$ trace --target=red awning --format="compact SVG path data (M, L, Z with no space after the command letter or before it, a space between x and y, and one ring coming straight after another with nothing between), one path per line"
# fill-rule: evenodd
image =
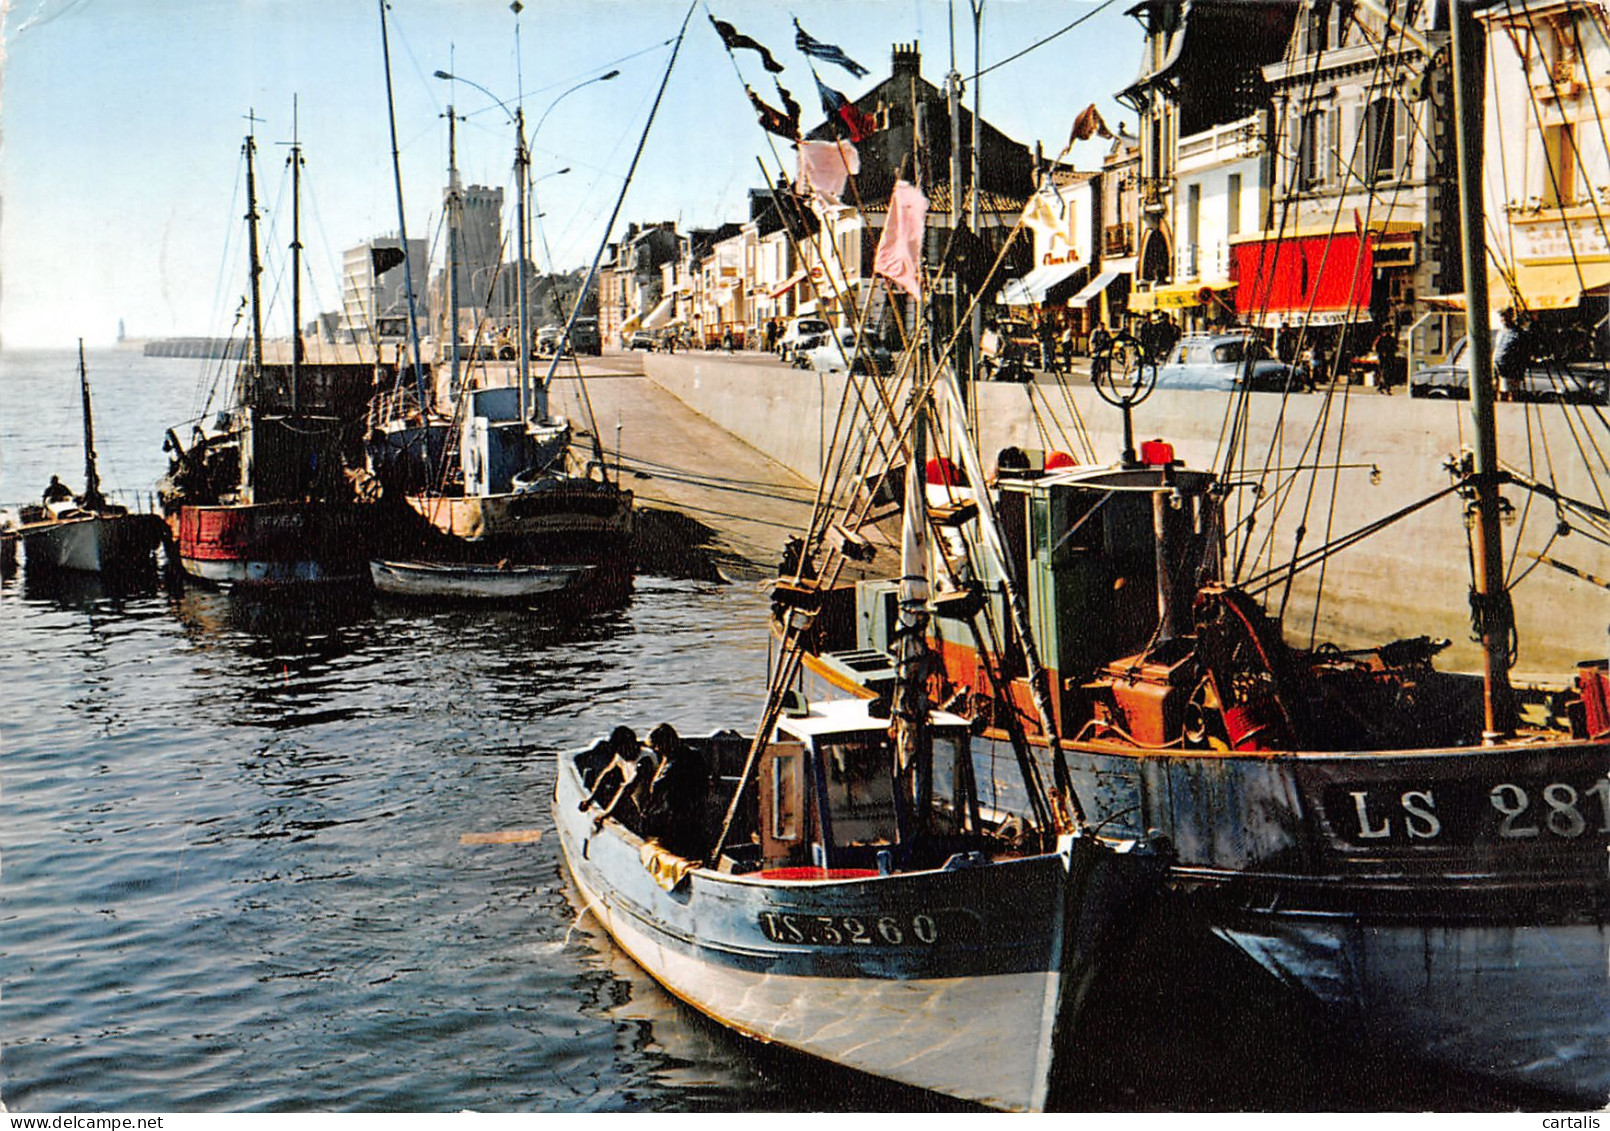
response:
M1334 234L1247 242L1232 246L1232 274L1239 285L1237 305L1244 315L1255 318L1267 314L1346 313L1350 311L1368 317L1373 268L1374 233L1343 232Z

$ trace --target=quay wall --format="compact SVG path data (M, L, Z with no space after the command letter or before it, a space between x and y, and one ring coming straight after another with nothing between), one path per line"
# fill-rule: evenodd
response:
M1355 389L1344 398L1302 394L1288 399L1283 420L1280 395L1251 396L1245 453L1234 479L1252 482L1268 462L1270 492L1255 519L1251 574L1290 557L1298 527L1307 527L1302 547L1310 550L1447 487L1446 459L1468 443L1468 405ZM1461 500L1451 494L1296 577L1284 611L1287 638L1298 645L1315 639L1351 648L1420 634L1453 641L1441 662L1448 669L1479 670L1480 648L1470 640L1468 555ZM818 480L845 386L845 376L788 369L769 360L695 354L650 354L644 364L647 377L722 428L811 481ZM1610 553L1580 534L1556 537L1553 504L1512 485L1504 491L1516 514L1504 530L1511 577L1523 576L1513 591L1520 632L1516 679L1561 682L1578 660L1605 656L1610 643L1610 592L1531 558L1537 551L1599 577L1610 575ZM1004 446L1066 450L1082 461L1091 461L1076 422L1081 420L1096 462L1112 462L1122 451L1122 417L1086 384L1064 391L1053 385L982 384L977 390L981 454L987 467ZM1585 427L1572 408L1499 404L1500 448L1506 464L1532 474L1573 498L1599 503L1599 490L1577 448ZM1210 393L1161 390L1135 409L1135 439L1165 438L1189 467L1216 467L1228 398ZM1226 523L1245 519L1253 492L1244 489L1229 496ZM1318 462L1329 467L1309 499L1311 476L1290 473ZM1315 425L1327 411L1324 447L1316 456ZM1541 456L1546 441L1555 467L1552 479ZM1315 627L1316 596L1322 579L1324 597ZM1343 430L1342 456L1336 457L1338 431Z

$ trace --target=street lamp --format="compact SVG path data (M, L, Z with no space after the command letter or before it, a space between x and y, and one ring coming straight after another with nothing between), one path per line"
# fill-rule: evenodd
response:
M553 270L551 252L546 236L545 227L539 222L545 213L539 211L535 214L537 222L536 226L542 241L547 273L552 274ZM546 179L570 173L571 168L567 166L543 175L534 179L531 186L533 202L533 207L539 207L536 202L536 186Z
M526 270L527 254L526 224L529 177L529 152L526 145L523 108L518 106L511 112L505 102L478 82L438 69L433 75L440 80L464 82L493 100L507 115L516 132L516 146L515 157L518 205L517 330L517 345L520 417L522 422L528 419L527 396L531 342L529 323ZM539 416L546 416L546 406L541 406Z

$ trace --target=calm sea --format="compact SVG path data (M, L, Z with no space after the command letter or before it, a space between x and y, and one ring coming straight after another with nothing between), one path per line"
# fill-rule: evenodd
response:
M93 579L58 585L19 575L0 579L0 1067L0 1100L11 1111L176 1110L916 1110L948 1104L741 1041L672 1001L577 915L548 811L555 753L627 721L645 730L665 719L687 732L753 724L766 665L765 598L757 588L642 578L624 609L563 625L515 612L421 612L365 600L262 604L204 591L105 591ZM1466 1108L1504 1105L1469 1088L1337 1047L1254 992L1248 970L1216 968L1189 979L1145 978L1105 1003L1074 1106L1133 1110ZM203 409L209 364L106 351L89 355L103 477L110 487L147 493L163 470L162 431ZM35 499L52 472L83 486L76 357L66 352L0 356L0 503ZM537 829L535 842L466 847L464 834Z

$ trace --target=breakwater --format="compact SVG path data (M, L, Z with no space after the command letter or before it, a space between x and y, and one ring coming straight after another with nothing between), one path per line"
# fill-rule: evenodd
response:
M1445 463L1469 443L1468 405L1355 389L1335 396L1254 394L1246 403L1244 439L1237 448L1226 520L1236 534L1252 530L1239 576L1252 576L1366 526L1449 487ZM1426 634L1452 640L1442 666L1477 670L1480 648L1471 641L1468 599L1470 579L1462 501L1451 493L1302 573L1270 595L1272 609L1284 602L1287 639L1359 646ZM702 415L810 481L823 466L847 378L787 368L764 358L654 354L645 362L648 377ZM1520 634L1517 679L1562 678L1579 659L1604 656L1610 647L1610 592L1536 560L1537 553L1602 576L1602 546L1561 532L1553 505L1514 486L1506 489L1515 520L1505 527L1506 554ZM1122 451L1122 416L1086 384L1063 389L1053 385L983 384L976 389L980 449L987 467L1003 446L1064 449L1081 461L1114 462ZM1560 405L1498 405L1501 450L1507 464L1578 500L1597 501L1599 490L1580 452L1581 410ZM1227 397L1194 391L1158 391L1134 410L1136 440L1166 438L1189 467L1218 467L1229 428Z

